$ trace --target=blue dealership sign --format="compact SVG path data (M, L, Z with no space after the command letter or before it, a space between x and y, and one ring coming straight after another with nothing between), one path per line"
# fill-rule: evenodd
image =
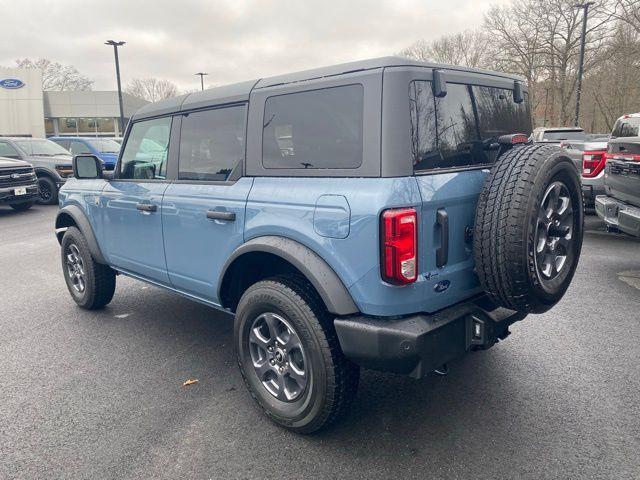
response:
M6 79L0 80L0 87L7 89L17 89L22 87L26 85L25 84L24 82L18 79L13 79L10 78Z

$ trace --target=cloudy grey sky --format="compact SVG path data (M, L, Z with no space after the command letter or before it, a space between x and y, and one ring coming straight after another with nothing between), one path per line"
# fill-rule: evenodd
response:
M95 81L94 89L115 89L112 49L102 44L107 39L123 40L128 43L121 49L121 69L125 85L131 78L152 76L169 79L182 89L197 88L200 80L192 74L199 71L209 72L208 84L218 85L281 73L359 59L393 54L420 38L433 39L443 34L460 31L474 26L492 3L503 3L507 0L401 0L381 1L349 0L95 0L66 0L44 1L16 0L2 11L0 43L0 65L10 66L17 57L44 57L74 66Z

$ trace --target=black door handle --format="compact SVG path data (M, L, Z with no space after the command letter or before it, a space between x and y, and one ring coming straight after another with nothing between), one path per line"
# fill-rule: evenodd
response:
M208 210L206 214L208 219L216 220L235 221L237 215L233 212L226 211Z
M445 209L438 209L436 213L436 219L437 223L440 227L441 239L441 245L436 251L436 267L443 267L448 261L449 239L449 222L448 215Z
M145 212L153 212L157 211L157 205L144 203L138 203L136 206L137 210Z

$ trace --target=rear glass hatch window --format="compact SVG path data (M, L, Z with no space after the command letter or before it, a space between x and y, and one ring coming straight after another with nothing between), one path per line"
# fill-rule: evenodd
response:
M531 134L531 123L527 94L523 103L514 103L513 98L513 91L503 88L447 83L447 95L437 99L433 94L431 81L413 81L409 90L411 109L413 167L416 173L438 169L456 169L491 164L495 159L498 151L490 147L499 136L514 133Z

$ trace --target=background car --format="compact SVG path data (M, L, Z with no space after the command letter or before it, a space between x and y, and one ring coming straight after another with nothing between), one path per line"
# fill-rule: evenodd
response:
M581 174L582 189L584 202L584 205L588 210L593 211L596 196L604 194L604 176L605 156L607 147L608 137L592 140L570 140L562 141L560 145L573 160Z
M58 144L70 152L73 156L83 154L92 154L98 157L103 162L105 170L113 170L116 164L121 145L112 139L108 138L80 137L51 137L50 140Z
M46 139L15 137L1 137L0 142L0 156L25 161L33 165L37 177L39 194L38 202L45 204L56 204L58 200L58 190L65 182L67 178L73 174L72 167L72 158L70 153L59 145Z
M559 144L563 141L568 140L586 141L586 135L583 129L578 127L540 127L535 129L534 129L531 135L531 140L536 143L554 143Z
M607 148L604 181L606 195L596 197L596 212L604 221L609 230L618 230L633 236L640 237L640 137L623 137L611 140Z
M32 165L24 161L0 157L0 205L8 205L15 210L20 211L29 209L35 202L38 197L38 190L37 179Z

